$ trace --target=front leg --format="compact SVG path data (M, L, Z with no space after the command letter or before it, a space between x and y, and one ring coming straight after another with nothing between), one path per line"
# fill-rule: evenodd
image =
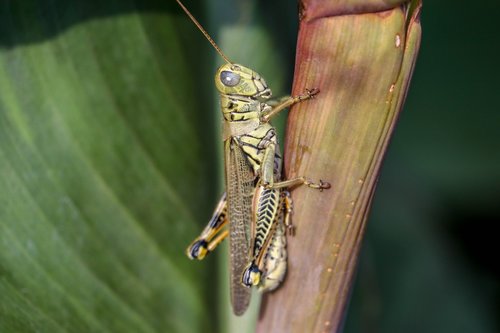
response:
M312 89L306 89L306 93L301 95L296 96L292 96L282 100L276 105L268 110L264 110L263 114L261 117L261 122L267 122L273 117L283 110L290 107L295 104L312 98L319 93L319 89L314 88Z

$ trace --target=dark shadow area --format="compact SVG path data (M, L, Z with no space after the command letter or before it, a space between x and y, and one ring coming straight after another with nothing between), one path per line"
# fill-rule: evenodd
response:
M295 57L298 29L298 4L291 5L290 1L284 0L269 1L259 0L257 5L258 7L257 12L267 14L256 19L262 19L263 24L269 32L275 46L275 50L283 56L279 58L288 60L286 67L288 68L287 72L286 82L289 82L289 89L291 89L291 84L293 77L295 62Z
M494 319L496 328L500 329L500 266L498 263L498 233L495 226L500 225L500 212L497 208L497 205L492 205L490 208L482 209L475 206L463 206L456 203L445 206L448 215L441 217L444 223L442 232L450 241L457 254L462 260L467 272L477 278L478 285L484 292L486 301L491 304L491 314Z
M497 256L498 252L498 236L496 232L487 232L496 226L500 224L500 212L493 210L477 210L476 207L462 207L452 206L447 211L449 215L443 216L444 226L443 232L451 239L458 252L463 259L470 267L470 271L476 271L480 274L490 278L496 282L496 298L500 299L498 292L500 289L500 267ZM500 313L500 307L497 312Z
M167 12L172 14L183 15L180 9L175 1L149 0L140 1L120 0L101 1L93 0L86 1L82 0L75 1L53 0L44 1L40 0L25 1L5 0L0 3L0 46L9 48L18 45L37 43L54 37L75 25L86 21L134 12ZM193 7L199 6L193 3Z

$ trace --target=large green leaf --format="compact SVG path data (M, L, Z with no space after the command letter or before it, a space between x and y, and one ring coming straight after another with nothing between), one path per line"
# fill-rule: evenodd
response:
M216 309L222 310L219 317L226 322L229 311L223 286L213 287L228 280L222 273L216 280L215 255L200 263L190 262L182 252L200 230L220 192L217 188L222 172L216 172L219 118L214 98L213 73L218 63L215 53L173 1L26 1L2 1L0 12L0 332L207 332L233 329L215 318ZM295 17L281 15L282 21L273 21L275 11L262 18L255 14L261 8L249 1L235 1L229 9L223 1L210 3L210 21L197 3L185 3L216 37L232 60L254 68L267 78L275 92L282 93L285 80L291 78L291 60L282 62L283 54L293 52L294 31L280 40L270 38L268 30L286 31Z
M212 111L201 91L201 98L192 98L202 84L211 83L211 76L199 77L210 61L191 63L184 55L193 49L186 39L202 40L173 4L150 3L146 8L135 8L133 2L115 3L49 1L44 3L33 1L3 2L0 20L2 27L0 61L0 292L0 331L74 332L195 332L208 327L208 291L203 281L209 280L210 269L189 262L183 254L184 249L209 213L215 191L209 188L213 183L212 145L205 147L201 143L213 141ZM204 50L209 48L201 43L197 47Z

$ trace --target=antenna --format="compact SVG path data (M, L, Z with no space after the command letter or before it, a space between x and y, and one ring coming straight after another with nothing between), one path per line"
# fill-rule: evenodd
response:
M182 3L180 0L176 0L176 1L188 16L203 34L206 38L212 45L219 54L227 63L231 64L232 62L227 58L219 47L202 26L189 11Z

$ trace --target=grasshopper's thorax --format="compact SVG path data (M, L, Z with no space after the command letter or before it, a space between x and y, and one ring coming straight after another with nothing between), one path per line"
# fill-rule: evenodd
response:
M251 132L261 125L263 102L271 97L271 91L268 87L264 79L257 73L252 70L241 65L236 64L226 63L219 68L216 74L215 79L216 87L220 93L221 107L224 119L224 138L226 139L233 136L237 136Z
M241 122L248 121L259 120L261 115L260 106L261 103L257 101L252 99L232 96L224 94L220 94L220 101L221 109L225 122Z

